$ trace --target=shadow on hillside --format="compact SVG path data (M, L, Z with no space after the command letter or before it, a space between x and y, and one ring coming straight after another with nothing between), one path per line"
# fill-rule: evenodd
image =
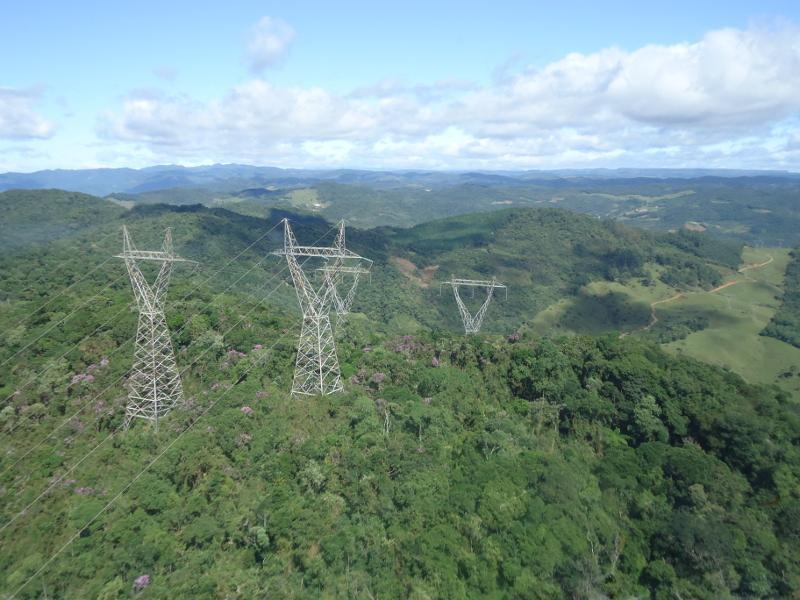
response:
M564 313L559 322L560 326L579 333L598 333L615 330L628 330L646 325L650 319L650 308L646 303L636 301L626 294L612 291L601 295L579 295Z

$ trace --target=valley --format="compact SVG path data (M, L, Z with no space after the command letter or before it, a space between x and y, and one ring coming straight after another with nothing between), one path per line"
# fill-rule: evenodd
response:
M282 246L281 220L288 216L301 243L331 243L338 228L317 215L272 208L261 217L197 205L117 205L101 198L52 190L0 193L2 256L0 260L0 392L7 401L0 414L0 536L8 551L0 554L1 588L35 598L43 589L88 597L125 597L133 580L148 575L148 593L159 596L336 594L432 597L543 589L551 596L679 590L688 597L711 597L735 585L714 578L720 564L741 574L736 590L790 590L796 581L754 567L774 561L791 566L795 502L784 474L797 466L798 347L759 334L783 307L784 275L792 257L785 247L755 248L697 231L650 231L557 208L514 208L450 217L413 226L347 230L347 246L376 262L359 288L352 312L335 333L345 392L328 396L290 396L299 314L284 262L270 252ZM121 224L131 229L139 247L158 247L165 227L173 227L176 250L199 264L176 269L165 310L187 401L168 416L157 433L142 423L121 430L136 318L119 254ZM439 288L450 276L499 279L510 291L490 304L482 334L465 338L451 292ZM745 532L745 549L719 548L712 540ZM699 562L686 552L686 532L695 537L691 546L716 558ZM785 454L763 454L767 438ZM531 539L549 552L528 552Z
M789 251L784 248L753 248L726 241L714 241L703 233L652 234L556 209L505 209L486 214L463 215L410 228L352 229L348 238L354 249L377 260L369 280L363 283L353 310L371 315L380 331L397 334L442 326L455 333L461 328L450 292L443 294L438 284L452 276L496 277L510 285L509 299L493 303L486 327L488 333L508 335L516 331L542 336L620 332L624 336L637 336L662 343L669 352L681 352L730 369L754 383L776 383L798 397L798 380L785 374L797 363L800 351L784 342L759 335L780 305ZM63 238L62 246L66 252L77 232L110 227L119 217L134 218L155 236L161 226L174 226L178 242L200 259L197 278L222 263L228 251L248 244L286 215L299 219L309 236L322 236L332 226L319 218L273 210L263 219L216 208L155 205L129 209L109 207L103 199L51 191L47 200L71 209L58 209L76 223L87 210L76 207L86 202L105 211L98 221L48 234ZM260 274L246 268L246 261L259 261L260 268L275 276L281 263L263 258L267 251L281 242L274 231L213 279L217 291L235 282L239 290L257 298ZM26 209L8 220L8 230L0 229L4 243L14 248L37 240L20 237L33 222L29 207L38 200L37 192L0 192L0 202ZM290 287L277 290L270 301L290 312L297 310ZM115 252L116 236L102 231L103 246L93 245L93 253L103 248L109 256ZM394 290L387 302L385 290Z
M707 177L696 179L645 178L627 179L558 176L498 177L476 173L427 184L412 177L366 182L359 178L315 182L311 185L280 183L242 190L216 191L201 187L165 189L128 195L112 193L111 198L136 203L201 203L253 215L272 207L318 215L332 221L344 218L360 229L385 225L408 227L432 220L476 212L487 212L509 208L557 207L615 220L648 229L662 230L688 228L746 241L752 245L793 246L800 242L797 232L800 216L794 199L800 191L800 183L795 177Z
M682 312L703 312L709 315L710 323L706 329L692 333L682 340L669 343L665 346L669 351L687 354L709 363L728 368L754 383L774 383L791 392L796 398L800 398L800 378L794 374L800 362L800 349L761 334L780 306L785 272L789 259L788 252L783 249L768 249L774 260L743 272L744 277L735 279L737 284L718 290L713 294L699 294L686 296ZM764 250L745 252L744 258L757 261L764 257Z
M215 165L190 168L164 166L141 170L111 169L42 172L27 174L0 174L0 190L53 187L100 196L127 207L145 204L203 205L231 210L250 216L262 216L271 208L320 216L331 222L344 218L353 226L362 229L384 226L409 227L436 219L508 208L559 207L652 230L674 230L689 228L745 242L753 246L792 247L800 244L800 214L796 200L800 187L800 179L793 173L780 171L645 169L557 171L471 172L332 170L281 169L240 165Z
M660 282L651 286L643 286L634 282L627 283L601 282L586 286L582 293L583 302L591 307L586 314L575 314L575 306L580 300L563 299L538 314L530 330L539 335L550 335L555 331L581 333L606 331L616 328L623 329L622 336L638 336L659 341L667 351L690 356L729 369L753 383L777 384L800 401L800 379L795 375L800 359L800 350L782 341L763 336L763 331L780 306L785 272L790 253L785 249L755 249L744 247L742 268L725 273L726 282L712 289L695 291L672 288ZM616 319L609 319L597 308L609 294L618 294L627 316ZM702 329L693 331L685 326L686 321L703 324ZM643 320L645 306L649 307L649 316ZM670 339L676 334L682 336L674 341ZM638 317L640 325L633 324Z

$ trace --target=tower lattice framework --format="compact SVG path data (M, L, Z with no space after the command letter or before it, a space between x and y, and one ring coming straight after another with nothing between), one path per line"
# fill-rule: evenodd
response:
M455 298L462 320L466 334L475 334L480 331L487 309L494 295L494 289L503 289L506 293L507 298L507 287L503 284L498 283L494 277L491 281L481 280L463 279L451 277L451 280L442 284L452 286ZM485 300L474 315L469 311L461 297L459 290L462 287L468 287L473 289L478 288L485 288L487 293Z
M322 273L325 283L329 287L331 304L337 317L337 327L345 324L352 307L361 275L369 275L372 262L368 259L363 259L366 263L366 268L359 265L350 265L342 264L342 261L336 261L332 264L321 267L317 270ZM339 290L339 285L346 282L345 276L350 276L349 287L343 297Z
M165 299L173 264L177 262L190 262L174 254L171 228L166 230L161 251L141 251L136 249L127 227L123 226L123 252L115 256L124 260L131 282L139 314L134 354L134 363L129 379L129 391L124 426L127 430L134 417L153 421L157 431L159 422L171 409L183 400L182 385L164 312ZM151 261L162 263L153 284L148 283L139 266L139 261Z
M273 253L286 258L292 278L303 320L298 346L292 389L292 394L325 395L340 392L343 388L338 359L330 318L331 308L337 306L334 300L335 286L331 285L331 278L345 262L364 261L368 260L345 248L345 222L340 222L339 231L333 246L302 246L298 244L288 219L284 219L284 248ZM299 257L315 258L324 260L329 271L319 287L312 285L298 260Z

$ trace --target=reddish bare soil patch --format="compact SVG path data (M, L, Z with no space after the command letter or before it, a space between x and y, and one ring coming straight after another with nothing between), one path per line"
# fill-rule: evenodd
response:
M429 287L440 266L434 265L420 269L412 262L407 259L399 257L391 257L390 262L406 277L419 286L425 288Z

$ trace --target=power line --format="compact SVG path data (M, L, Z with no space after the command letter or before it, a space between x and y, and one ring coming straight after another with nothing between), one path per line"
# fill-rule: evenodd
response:
M13 464L1 473L0 477L5 475L8 471L12 469L28 455L43 444L43 443L80 413L93 402L115 386L125 378L127 374L123 373L113 382L96 394L85 403L76 411L53 430L42 440L35 446L30 449ZM256 268L264 261L266 257L264 257L224 290L211 297L215 298L225 293ZM188 322L176 331L174 335L179 335L189 326ZM120 349L131 340L127 340L108 355L110 356ZM12 429L9 434L13 433L23 423L19 421ZM286 267L270 279L271 280L286 269ZM191 291L184 299L192 293Z
M1 533L23 515L39 500L69 475L82 463L101 446L115 435L125 428L125 423L112 431L109 435L96 445L78 461L56 479L52 481L49 486L24 508L20 511L7 523L0 527L0 533ZM271 292L258 302L233 325L222 334L224 336L235 328L265 300L269 298L280 286L280 284L272 288ZM183 368L178 375L181 376L186 372L198 361L210 351L208 347L190 363ZM289 267L285 267L272 278L276 277Z
M37 308L30 312L22 319L18 323L23 322L38 312L81 282L87 278L93 273L110 261L113 257L109 257L84 274L81 278L64 288L54 296L50 297L46 302ZM103 241L110 239L113 234L109 234L100 239ZM97 241L94 245L99 245L101 241Z
M90 455L94 453L99 447L121 430L120 426L113 431L86 454L66 472L55 480L51 482L49 486L30 503L7 523L0 528L0 534L21 516L27 512L34 504L48 493L52 489L66 477ZM263 302L271 296L281 286L278 284L265 296L261 299L233 325L222 334L226 335L235 328ZM179 373L179 376L184 374L187 371L201 358L211 349L207 348ZM276 278L288 268L288 266L282 269L276 274L271 277L270 280ZM35 447L27 452L25 456L31 453ZM44 439L37 447L41 445L47 438ZM328 232L326 233L318 239L322 239ZM271 348L278 342L276 341ZM303 264L309 260L306 259ZM56 431L55 429L50 435ZM333 229L332 227L329 231Z
M186 300L189 296L206 283L216 276L232 263L237 260L255 245L262 240L278 227L282 223L278 222L260 236L221 267L187 293L180 301ZM124 308L96 328L89 334L69 348L60 356L54 361L49 361L46 369L38 374L39 377L48 371L61 359L74 350L77 346L91 337L104 326L109 324L126 311L128 308ZM17 389L23 389L28 385L36 380L35 376ZM13 395L13 393L6 397L4 401L8 401ZM102 263L104 264L113 259L112 256ZM117 352L119 346L111 352ZM247 274L254 269L252 268L247 271Z
M278 227L281 224L278 222L249 245L212 274L189 291L179 302L183 302L190 296L241 256ZM60 360L104 326L109 324L122 314L128 310L128 308L124 308L95 329L94 331L72 346L54 361L49 361L45 370L39 373L38 377L49 371ZM256 264L249 269L240 277L221 292L214 296L214 298L227 291L242 279L264 261L266 257L262 257ZM33 377L22 386L18 387L17 390L25 389L26 386L36 381L37 377ZM131 340L127 340L109 353L110 356L117 352L124 345ZM11 430L9 434L13 432L20 424L16 424ZM187 325L185 324L176 334L182 332ZM7 401L14 395L13 393L4 399Z
M79 279L63 289L58 293L48 299L45 303L33 310L28 312L27 315L20 319L16 320L16 324L22 324L40 311L65 294L71 289L86 279L92 274L105 265L110 261L112 257L107 258L87 272ZM6 330L2 333L6 333L9 330Z
M62 324L83 308L87 307L91 302L100 296L100 292L98 292L87 301L80 305L67 315L44 331L37 337L22 348L6 359L0 364L0 368L9 363L8 362L12 360L58 326ZM100 290L101 292L112 286L125 276L124 274L115 279Z
M14 598L18 594L32 581L37 577L76 539L95 521L104 513L123 495L129 490L131 486L159 460L203 417L232 389L242 380L242 376L232 387L225 390L188 425L154 458L138 473L103 507L77 532L66 541L44 564L19 587L13 592L10 598ZM244 372L246 376L256 365L256 362ZM271 350L276 345L277 341L268 349Z
M15 393L24 389L30 384L35 382L51 369L55 367L61 359L65 357L82 343L91 338L104 327L115 321L124 313L130 311L127 306L117 312L108 319L99 325L91 332L78 341L73 344L57 358L48 360L47 365L44 370L37 373L22 385L16 387L16 391L4 398L6 402L13 397ZM235 257L187 293L177 302L183 302L188 298L196 291L237 258ZM121 349L122 346L132 340L127 340L106 354L108 358ZM244 275L235 282L227 287L225 291L229 290L232 286L254 270L255 266L247 270ZM265 257L258 262L256 266L265 260ZM198 266L196 263L195 268L190 274L197 270ZM219 292L216 296L225 292Z

